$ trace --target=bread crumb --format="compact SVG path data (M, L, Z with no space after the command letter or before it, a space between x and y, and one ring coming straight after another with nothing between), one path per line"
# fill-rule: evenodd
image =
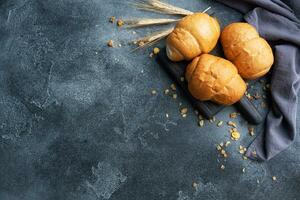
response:
M228 147L231 143L232 142L228 141L225 143L225 147Z
M199 126L202 127L204 126L204 120L200 120L198 123Z
M250 136L254 136L255 135L254 132L254 128L252 127L248 127L249 134Z
M117 21L117 26L119 26L120 27L124 25L124 21L120 19L118 20Z
M231 136L233 140L238 140L240 137L240 133L236 131L235 131L231 133Z
M156 46L153 50L153 52L155 55L159 53L160 51L161 50L157 47Z
M173 99L177 99L177 94L174 94L172 95Z
M223 125L223 121L219 121L217 124L218 127L221 127Z
M180 111L181 114L187 114L188 110L187 108L181 108Z
M231 113L230 113L229 117L230 115L230 118L237 118L237 115L239 115L235 112Z
M275 177L274 175L272 178L273 181L276 181L277 179L276 175Z
M157 94L156 90L152 90L151 93L152 95L156 95Z
M237 127L235 123L231 121L230 120L227 124L230 126L231 126L235 128Z
M224 164L223 166L222 164L220 167L221 170L224 170L225 168Z
M193 182L192 185L193 188L195 188L199 185L195 182Z
M174 83L170 85L171 89L174 91L176 91L176 85Z
M180 81L183 82L184 82L185 78L184 80L184 77L180 77Z
M107 44L109 47L113 47L113 40L109 40L107 43Z
M110 23L114 23L116 18L114 17L116 16L111 16L113 17L110 17L109 21Z

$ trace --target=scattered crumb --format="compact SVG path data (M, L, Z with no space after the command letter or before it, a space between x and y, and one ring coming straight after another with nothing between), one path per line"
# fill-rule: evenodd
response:
M167 112L166 114L166 118L169 118L169 114Z
M199 126L202 127L204 126L204 120L200 120L198 123Z
M222 150L222 147L219 145L217 145L216 148L218 151Z
M151 58L152 58L154 54L151 52L149 56Z
M202 115L199 115L198 118L199 120L203 120L204 119Z
M244 168L242 168L242 172L245 173L246 169Z
M110 17L109 21L110 23L114 23L116 18L114 17L116 16L111 16L113 17Z
M217 124L218 127L221 127L223 125L223 121L219 121Z
M231 138L234 140L238 140L240 137L240 133L236 131L235 131L231 133Z
M170 85L171 89L174 91L176 91L176 85L174 83Z
M113 47L113 40L109 40L107 43L107 44L109 47Z
M254 136L255 135L254 132L254 128L252 127L248 127L249 134L250 136Z
M157 94L156 90L152 90L151 93L152 95L156 95Z
M276 181L277 179L276 175L275 177L274 175L272 178L273 181Z
M235 112L231 113L230 113L229 117L230 115L230 118L237 118L237 115L239 115Z
M221 170L224 170L225 168L224 164L223 166L222 164L220 167Z
M257 185L258 184L261 182L257 179L256 183L257 181Z
M172 95L173 99L177 99L177 94L174 94Z
M180 111L180 113L183 118L187 117L188 108L187 110L186 106L185 108L181 108Z
M216 119L214 115L210 120L209 118L210 123L212 123L216 121Z
M239 149L239 153L242 154L243 154L248 150L246 148L240 145Z
M153 50L153 52L155 55L159 53L160 51L161 50L157 47L156 46Z
M192 185L193 188L195 188L199 185L195 182L193 182Z
M184 77L180 77L180 81L183 82L184 82L185 78L184 80Z
M235 123L231 121L230 120L227 124L230 126L231 126L235 128L237 127Z
M134 34L136 34L136 32L134 31L131 32Z
M169 94L169 89L165 89L164 92L165 95Z
M255 158L257 156L257 152L255 151L253 151L252 154Z
M228 147L231 143L232 142L228 141L225 143L225 147Z
M181 114L187 114L188 110L187 108L181 108L180 111Z
M119 26L120 27L124 25L124 21L120 19L118 20L117 21L117 26Z
M248 158L245 156L243 156L243 160L247 160Z
M119 43L118 46L121 47L122 47L122 44Z

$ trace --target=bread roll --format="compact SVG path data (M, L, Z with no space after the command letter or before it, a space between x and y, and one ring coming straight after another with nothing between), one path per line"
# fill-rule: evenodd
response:
M220 35L220 27L218 21L207 14L203 13L195 13L195 14L187 16L178 22L175 28L171 34L167 38L166 50L169 59L173 61L191 60L202 53L207 53L211 51L215 46L217 42Z
M210 100L217 103L227 105L233 104L241 99L244 94L246 90L246 85L244 81L240 76L235 66L229 61L225 59L215 56L207 54L203 54L198 57L194 58L193 60L187 67L185 76L188 83L188 88L191 94L197 99L203 101Z
M266 74L270 69L274 61L272 50L267 41L260 37L258 33L255 28L251 25L247 23L232 23L224 28L221 35L221 41L224 51L225 55L227 59L233 62L238 69L239 73L243 78L248 79L254 79L262 76Z

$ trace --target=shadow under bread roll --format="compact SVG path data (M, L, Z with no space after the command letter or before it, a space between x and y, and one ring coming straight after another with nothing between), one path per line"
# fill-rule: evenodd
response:
M247 23L232 23L225 27L221 35L221 43L223 47L224 53L227 59L233 62L238 69L239 73L243 78L248 79L255 79L264 75L269 71L274 61L274 58L272 50L270 46L265 39L261 38L255 28L251 25Z
M220 26L217 20L207 14L203 13L196 13L185 17L177 23L176 27L171 34L167 37L166 48L167 55L169 59L175 62L180 61L186 60L190 60L199 55L203 53L207 53L211 51L216 45L220 34Z
M187 67L185 76L188 83L188 88L193 97L199 100L204 101L210 100L217 103L225 105L231 105L235 103L241 99L245 92L247 87L246 84L239 74L235 66L229 61L220 57L215 56L208 54L203 54L198 57L194 58L193 60Z

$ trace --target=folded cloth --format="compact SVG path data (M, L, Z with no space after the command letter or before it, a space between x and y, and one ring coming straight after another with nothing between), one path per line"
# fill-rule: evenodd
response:
M297 131L296 126L296 122L298 95L297 96L300 86L300 0L218 0L218 1L238 10L245 14L244 19L249 23L256 27L261 36L271 42L274 50L275 60L272 73L271 82L271 87L272 105L266 119L264 132L257 136L254 141L250 145L246 154L250 158L262 161L270 159L285 149L294 141Z

